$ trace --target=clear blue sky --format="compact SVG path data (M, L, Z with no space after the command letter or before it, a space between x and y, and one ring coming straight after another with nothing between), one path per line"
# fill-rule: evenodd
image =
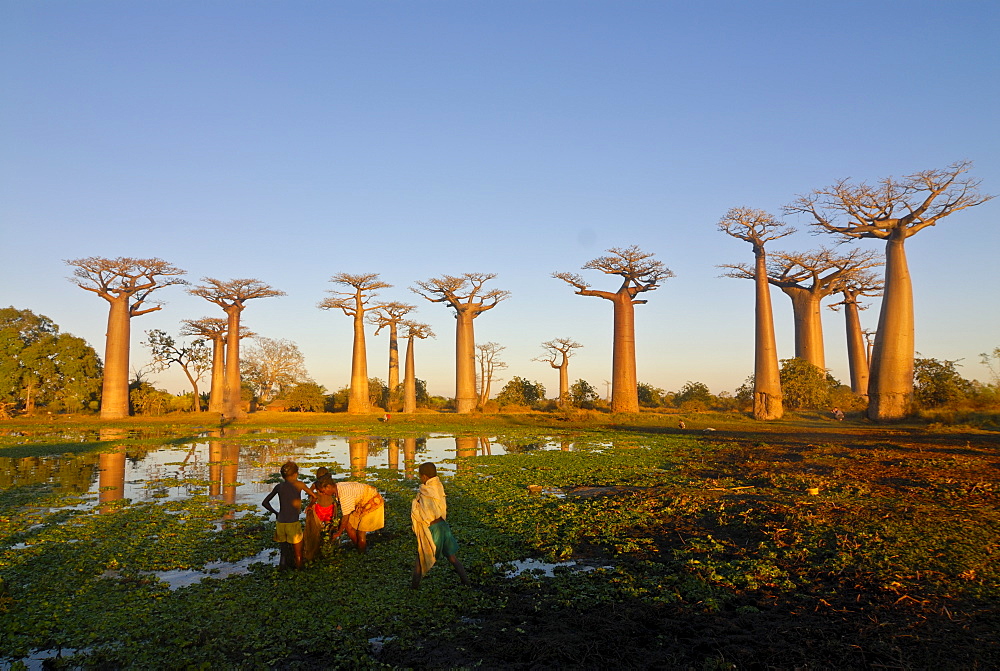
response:
M107 304L70 284L63 260L89 256L158 256L189 271L189 279L257 277L288 295L249 303L245 324L262 335L296 341L314 378L332 390L348 384L351 320L317 308L335 272L377 273L395 286L381 295L419 305L415 318L432 324L439 338L418 344L417 372L435 394L454 394L454 321L449 310L407 291L414 282L445 274L493 272L512 298L476 320L477 341L506 345L504 378L523 375L557 391L557 373L533 359L546 339L569 336L583 344L569 371L603 390L611 365L611 305L605 300L576 296L552 271L575 271L610 247L637 244L676 272L636 310L639 380L673 391L692 379L732 392L752 370L752 288L749 282L722 278L716 264L750 261L750 247L716 231L716 222L732 206L751 206L776 213L797 195L844 178L871 180L971 160L985 192L1000 194L1000 4L993 2L599 2L583 0L375 2L0 1L0 302L46 315L102 352ZM977 354L1000 345L999 198L923 231L907 243L915 287L918 351L929 357L963 360L965 376L986 379ZM147 361L137 343L147 328L176 332L182 319L221 315L220 309L173 286L160 292L163 310L133 320L133 364ZM842 315L825 309L826 358L835 377L848 381ZM773 293L780 357L793 356L791 310L786 296ZM803 228L774 249L805 250L833 241ZM387 341L369 336L369 374L385 378ZM172 392L185 388L179 373L154 376ZM617 289L615 279L583 270L597 288ZM878 306L863 313L864 326L874 328Z

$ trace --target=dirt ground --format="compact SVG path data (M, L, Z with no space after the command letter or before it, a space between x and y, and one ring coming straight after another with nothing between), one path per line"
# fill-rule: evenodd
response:
M505 593L507 607L445 630L415 648L385 647L379 661L411 668L600 669L614 668L713 669L1000 669L1000 607L993 601L894 591L864 575L828 575L818 593L757 590L738 595L722 609L710 613L687 604L657 605L635 599L588 611L556 607L542 588L495 587ZM832 456L850 454L848 478L866 482L878 496L924 496L922 473L934 472L935 481L949 482L949 471L966 483L994 483L1000 480L1000 436L974 430L943 433L907 427L880 428L865 424L819 422L806 428L774 424L747 432L747 425L714 427L698 439L721 447L714 461L698 466L700 478L740 476L747 483L766 474L823 472ZM969 504L998 513L997 491L988 491ZM664 530L663 547L677 542L672 531ZM681 432L677 430L635 427L635 432ZM685 533L711 532L695 525Z

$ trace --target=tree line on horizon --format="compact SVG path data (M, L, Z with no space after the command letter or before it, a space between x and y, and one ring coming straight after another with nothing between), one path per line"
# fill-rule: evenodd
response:
M979 192L980 182L966 175L972 164L966 160L938 170L927 170L897 179L888 176L873 185L846 181L799 196L783 212L807 216L816 229L845 241L872 238L886 241L885 256L856 249L843 253L825 246L813 251L766 253L765 245L796 230L765 211L744 207L731 208L718 223L719 231L751 244L754 263L721 264L726 276L755 282L755 357L753 374L749 380L752 416L763 421L781 418L785 402L775 340L770 288L776 286L792 300L796 358L817 382L827 377L820 313L822 300L836 294L842 299L831 307L845 311L851 391L866 404L867 417L878 422L903 419L912 407L915 379L915 362L912 288L904 250L905 239L958 211L984 203L992 197ZM182 345L161 330L146 333L156 369L179 365L194 388L192 409L200 410L198 380L201 372L210 370L209 410L230 419L243 416L242 390L248 367L241 363L240 340L254 335L240 325L247 301L285 294L256 278L223 280L207 277L186 291L219 307L226 316L184 321L181 335L196 337L191 345ZM389 334L389 371L385 406L410 414L416 410L415 341L435 336L428 325L406 318L417 306L379 299L379 291L391 287L376 274L337 273L329 280L336 286L317 307L341 312L353 320L352 364L346 411L353 414L371 413L375 407L367 368L366 325ZM110 304L100 392L100 417L109 420L130 415L129 350L132 318L160 309L162 304L148 300L153 292L172 285L187 285L184 271L161 259L87 257L68 261L76 285L103 298ZM551 276L569 284L576 294L606 299L613 305L613 344L610 412L638 413L642 388L636 372L634 307L648 302L640 295L655 290L674 273L650 253L633 246L612 248L581 267L621 279L617 291L597 290L578 273L556 272ZM491 273L468 273L417 281L410 290L428 301L445 305L454 312L456 349L454 411L462 414L485 408L497 355L475 344L474 320L509 297L511 292L485 286L497 276ZM580 344L567 337L542 342L545 354L537 359L559 370L559 407L570 404L568 362ZM860 325L861 297L882 295L878 325L868 345ZM400 384L398 338L406 342L403 377ZM884 265L881 279L874 271Z

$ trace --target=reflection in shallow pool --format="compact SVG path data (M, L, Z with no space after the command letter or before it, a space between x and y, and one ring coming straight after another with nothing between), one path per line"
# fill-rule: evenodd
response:
M178 501L205 494L224 503L258 505L277 480L277 471L283 461L294 460L300 465L301 479L311 483L315 470L324 465L338 478L365 479L375 471L397 471L402 478L415 479L418 464L432 460L445 477L470 466L462 462L469 457L547 450L574 450L571 441L534 439L529 443L503 438L443 435L404 438L321 436L273 439L264 433L209 431L189 441L178 440L150 445L147 439L139 443L124 430L103 429L94 445L102 451L24 458L0 457L0 489L24 491L26 497L32 491L61 494L60 509L111 511L118 501Z

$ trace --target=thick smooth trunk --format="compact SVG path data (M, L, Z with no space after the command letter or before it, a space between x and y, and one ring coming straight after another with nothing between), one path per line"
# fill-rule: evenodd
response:
M766 257L762 252L756 255L755 276L755 357L753 413L755 419L762 420L779 419L783 414L783 409L777 351L773 322L773 315L770 294L770 285L767 279L766 268Z
M215 412L222 413L224 409L225 377L225 340L221 337L213 338L213 353L209 407L209 412Z
M348 414L362 414L371 412L371 406L369 394L366 347L364 327L364 314L363 307L359 304L355 311L351 382L348 406Z
M396 412L398 400L400 394L399 383L399 369L398 338L397 327L395 323L390 323L389 342L388 377L389 401L389 406L387 410Z
M456 394L455 398L456 412L461 413L470 413L475 410L477 402L475 374L475 347L473 322L475 314L467 311L459 311L456 320Z
M909 410L913 386L914 348L914 318L911 280L906 259L903 234L895 234L887 241L884 290L879 320L873 349L868 391L869 395L868 418L877 421L889 421L903 419Z
M619 295L613 300L614 308L614 332L611 411L623 413L639 413L635 351L634 306L630 296L624 293Z
M110 298L110 302L106 339L105 361L100 415L101 419L113 419L127 417L129 413L129 379L130 313L128 296Z
M236 304L226 308L228 320L226 343L226 354L225 358L226 380L224 399L223 416L228 419L235 419L243 416L242 407L242 396L239 353L240 343L239 335L241 307Z
M822 332L821 307L820 299L807 290L796 287L788 287L781 290L792 299L795 345L795 357L802 359L825 371L825 356Z
M848 301L844 303L846 327L847 345L852 390L857 394L867 398L869 378L869 368L866 347L860 323L859 309L857 303L853 301Z
M414 353L414 338L410 337L407 341L405 356L404 371L403 394L403 413L408 414L414 413L416 409L416 395Z
M569 405L569 398L568 367L568 362L564 360L559 367L559 404L561 407L565 407Z

